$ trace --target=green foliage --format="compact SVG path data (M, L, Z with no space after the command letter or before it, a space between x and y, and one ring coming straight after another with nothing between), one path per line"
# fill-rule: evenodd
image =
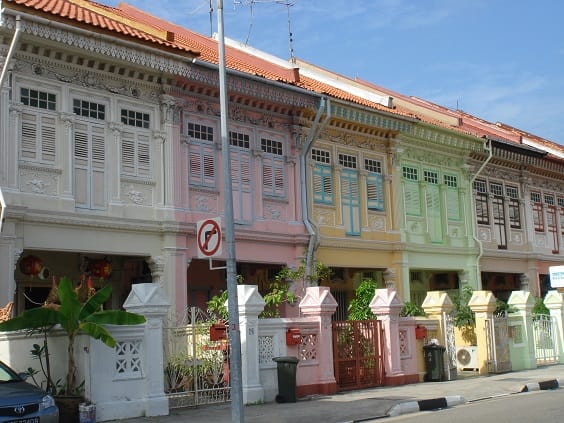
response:
M496 299L496 308L493 314L510 313L517 311L511 306L504 301L499 299Z
M355 296L351 301L348 308L348 320L362 320L375 319L376 317L372 312L369 305L374 296L377 286L377 282L373 279L368 278L362 281L355 291Z
M207 311L213 321L223 320L224 321L228 321L228 310L225 304L228 299L228 290L222 290L219 295L214 295L207 303Z
M66 332L68 344L67 348L68 356L66 381L63 394L70 395L80 390L80 385L76 384L75 374L76 370L74 352L74 341L77 335L82 333L99 340L111 348L115 347L116 341L103 325L107 324L116 325L132 325L144 323L146 319L141 315L119 310L113 310L103 311L102 306L111 297L111 285L107 285L90 297L84 304L80 303L77 293L73 288L71 280L67 278L60 279L57 292L60 302L60 307L41 307L27 310L19 316L13 318L0 324L0 331L37 330L47 331L55 325L59 325ZM42 350L34 348L32 352L43 353L48 362L49 358L48 349ZM49 379L47 383L53 383Z
M550 313L549 309L546 306L542 297L535 297L535 302L532 313L535 314L540 314L549 315Z
M409 316L426 316L426 314L423 308L415 303L408 301L406 301L400 313L400 315L404 317Z
M475 322L475 318L474 313L471 309L468 304L471 298L473 293L473 289L469 286L465 285L459 293L459 294L454 297L453 305L454 317L454 325L459 328L474 326Z

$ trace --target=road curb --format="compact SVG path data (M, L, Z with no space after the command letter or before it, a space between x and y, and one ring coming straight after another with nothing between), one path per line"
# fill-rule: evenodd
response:
M557 389L564 386L564 379L550 379L544 381L529 383L522 386L519 392L529 392L541 390Z
M449 396L431 399L414 401L405 402L394 405L387 414L390 417L399 416L399 415L423 411L428 411L442 409L466 403L467 402L464 397L458 395L456 396Z

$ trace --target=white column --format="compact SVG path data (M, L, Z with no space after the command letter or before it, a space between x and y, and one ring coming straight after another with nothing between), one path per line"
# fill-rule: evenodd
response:
M258 326L258 316L263 310L265 305L265 301L259 293L257 285L237 285L237 294L239 301L239 318L241 342L242 373L243 399L243 404L256 404L264 401L264 390L260 382L259 365Z

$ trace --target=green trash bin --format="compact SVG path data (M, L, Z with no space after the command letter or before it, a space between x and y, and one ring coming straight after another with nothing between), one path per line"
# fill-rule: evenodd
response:
M446 348L437 344L431 344L423 346L424 353L424 357L426 372L424 379L424 381L429 382L438 382L446 380L444 372L444 353Z
M274 357L273 359L277 364L278 390L278 394L275 399L277 403L291 403L296 402L296 371L299 360L298 358L291 356L284 356L280 357Z

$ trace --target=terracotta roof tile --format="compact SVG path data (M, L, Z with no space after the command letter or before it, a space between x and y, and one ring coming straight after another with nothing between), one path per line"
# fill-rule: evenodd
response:
M198 52L181 45L167 41L166 34L151 33L139 25L133 25L131 22L123 21L118 13L116 13L116 9L86 0L4 0L3 7L11 8L15 10L29 11L25 9L32 9L35 15L40 15L44 14L63 22L70 21L87 26L96 28L100 31L116 33L125 37L130 37L163 47L175 50L180 53L190 53L198 56Z

